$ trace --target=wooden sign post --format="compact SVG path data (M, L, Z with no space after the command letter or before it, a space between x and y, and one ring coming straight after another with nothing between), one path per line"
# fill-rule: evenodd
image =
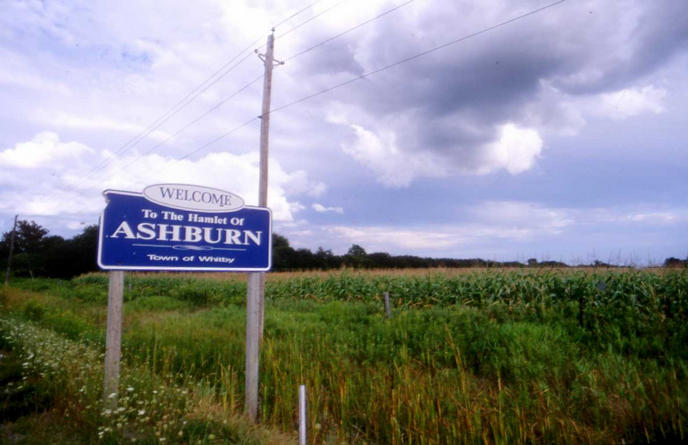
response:
M121 348L122 316L123 295L124 281L124 272L120 270L113 270L109 272L108 309L106 339L106 351L105 355L103 397L105 408L113 410L117 407L117 402L119 381Z

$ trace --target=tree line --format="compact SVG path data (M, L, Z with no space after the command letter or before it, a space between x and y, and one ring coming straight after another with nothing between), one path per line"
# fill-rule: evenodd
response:
M565 263L554 261L538 261L532 257L525 263L514 261L502 262L477 258L466 259L421 257L409 255L394 255L384 252L367 253L365 249L357 244L353 244L344 255L335 255L331 250L320 247L315 251L304 248L293 248L286 237L273 233L273 266L272 271L313 270L328 270L346 267L370 269L417 268L522 267L568 267ZM69 278L85 273L99 270L96 261L98 237L98 226L94 225L86 226L81 233L70 239L55 235L50 235L48 230L32 221L19 220L17 224L11 266L11 275L29 277L41 276L60 278ZM4 233L0 242L0 264L6 271L12 236L12 230ZM665 267L688 267L688 259L684 260L671 257L664 262ZM595 260L594 266L611 266Z
M422 257L409 255L394 255L384 252L367 253L365 249L357 244L353 244L344 255L336 255L330 250L319 247L315 252L305 248L296 249L290 246L289 241L284 236L273 234L273 270L278 271L301 270L315 269L320 270L338 269L343 267L372 269L381 268L389 269L400 268L436 268L440 267L453 268L488 267L518 267L533 266L568 267L565 263L553 261L539 262L535 259L530 259L527 264L515 261L509 261L503 262L478 258L463 259Z
M50 235L48 230L32 221L18 220L14 237L14 245L11 263L11 275L30 277L40 276L60 278L70 278L88 272L98 270L96 259L98 235L98 226L92 225L85 227L81 233L70 239L55 235ZM12 230L3 234L0 244L0 263L3 271L6 271L12 239Z

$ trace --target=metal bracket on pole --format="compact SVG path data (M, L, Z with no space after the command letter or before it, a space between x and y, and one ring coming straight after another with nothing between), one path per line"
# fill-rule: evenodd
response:
M274 60L273 61L273 67L274 67L286 64L285 63L284 61ZM265 55L257 52L257 50L255 50L256 53L259 59L265 63L266 57Z

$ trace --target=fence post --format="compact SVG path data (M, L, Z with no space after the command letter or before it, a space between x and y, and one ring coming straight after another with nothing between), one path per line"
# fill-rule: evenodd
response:
M306 387L302 384L299 388L299 445L306 445L306 436L307 432L306 427L306 417L307 413L306 408Z

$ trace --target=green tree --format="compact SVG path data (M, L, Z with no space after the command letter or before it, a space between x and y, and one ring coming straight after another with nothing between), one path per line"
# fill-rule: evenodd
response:
M353 244L348 250L344 257L344 261L347 266L357 268L365 267L369 267L371 263L364 248L357 244Z
M49 231L34 222L18 221L15 242L15 248L12 263L12 272L18 276L44 276L64 278L68 278L88 272L99 270L96 261L98 237L98 226L94 225L85 227L82 233L67 241L59 236L48 236ZM3 255L3 268L6 267L6 263L11 235L11 231L3 234L0 244L0 251Z
M333 250L327 249L327 250L320 246L314 255L316 263L314 267L321 269L330 269L339 268L341 265L341 257L335 256L332 251Z
M45 250L46 264L46 271L49 276L63 278L70 278L85 273L98 270L96 259L97 254L98 234L99 229L97 225L91 225L84 228L81 234L77 235L71 239L65 241L60 245L53 245L53 249L49 248Z
M276 271L287 270L294 267L293 264L296 254L295 250L291 247L287 238L276 233L273 233L272 238L272 269Z
M20 275L28 275L32 277L37 273L41 271L43 261L41 257L41 252L45 246L46 242L45 236L49 231L33 221L18 220L17 224L14 244L13 269L15 274ZM3 234L3 244L9 246L12 235L12 230Z

